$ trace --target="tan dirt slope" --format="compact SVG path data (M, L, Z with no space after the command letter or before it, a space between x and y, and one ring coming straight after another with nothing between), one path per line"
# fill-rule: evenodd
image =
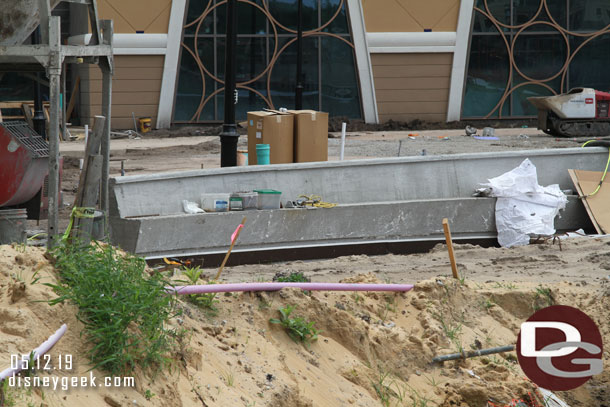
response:
M454 352L458 349L484 348L515 343L520 324L536 309L552 302L578 307L592 317L600 327L606 346L604 354L605 371L578 390L558 394L572 406L610 407L610 325L608 321L610 306L610 266L610 238L588 239L585 243L565 242L562 252L548 245L554 256L577 256L582 268L596 271L591 276L545 281L543 261L534 272L525 260L537 246L507 250L458 246L457 257L468 251L468 259L494 257L496 265L502 265L505 281L485 282L494 265L484 263L480 270L470 265L464 283L447 278L447 260L430 260L443 253L441 246L428 255L392 256L392 266L403 271L392 274L393 282L413 280L412 265L425 259L436 268L436 275L417 282L414 290L405 294L315 292L308 295L298 290L288 289L273 293L242 293L219 295L216 315L186 302L181 302L184 314L171 323L186 330L181 350L171 355L175 363L170 371L158 372L154 379L139 373L135 374L135 388L74 388L68 391L47 389L30 391L12 388L7 393L17 406L228 406L321 407L342 406L485 406L487 401L506 403L533 390L533 385L525 380L513 353L434 365L430 361L433 356ZM69 330L50 354L56 359L61 353L74 355L75 367L73 372L55 371L52 377L89 375L85 355L87 345L79 335L83 325L75 319L75 308L69 304L51 307L45 301L56 296L45 283L56 282L56 272L44 257L42 249L0 245L0 369L10 366L10 354L29 353L65 322ZM270 324L268 319L278 317L278 309L287 305L296 305L295 314L315 323L321 333L318 340L307 346L293 342L279 326ZM350 264L350 273L338 273L319 279L325 281L380 282L379 273L369 272L365 262L374 259L383 270L385 256L370 258L352 257L333 260ZM308 271L314 266L323 274L326 262L291 263L290 269L302 268L317 282L316 273ZM249 281L268 280L256 272L257 268L286 270L285 264L252 266ZM228 279L246 280L244 269L236 268L226 270ZM539 273L539 279L522 279L522 270ZM94 371L95 377L104 378L104 372ZM33 284L35 272L41 280Z

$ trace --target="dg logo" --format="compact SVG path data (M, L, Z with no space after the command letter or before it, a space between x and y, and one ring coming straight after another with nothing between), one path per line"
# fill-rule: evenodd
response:
M572 307L560 305L555 305L538 311L522 324L516 347L519 362L522 369L529 379L540 387L553 391L564 391L573 389L582 385L594 375L602 373L603 367L603 348L601 334L594 321L582 311Z

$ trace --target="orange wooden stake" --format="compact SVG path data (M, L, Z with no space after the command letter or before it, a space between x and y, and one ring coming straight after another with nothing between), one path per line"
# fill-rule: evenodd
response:
M453 276L455 279L459 279L456 261L455 260L454 252L449 224L448 219L444 218L442 222L445 236L449 255Z
M246 217L244 217L241 223L238 227L234 233L231 238L231 244L227 253L224 258L222 263L213 281L217 281L220 277L228 259L232 251L241 231L246 221Z

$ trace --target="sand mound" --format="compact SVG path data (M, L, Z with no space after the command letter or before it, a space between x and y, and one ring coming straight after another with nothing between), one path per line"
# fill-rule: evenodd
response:
M541 295L532 283L462 283L446 277L418 282L413 291L404 294L315 292L308 294L294 288L271 293L240 293L219 295L216 316L188 302L180 302L184 314L171 323L185 332L180 351L173 356L174 364L170 371L160 372L153 378L137 373L134 388L109 388L32 391L12 390L18 405L97 406L278 406L283 407L352 406L484 406L488 399L501 404L525 395L534 388L524 377L513 352L438 365L431 364L432 357L457 351L492 347L515 343L520 323L549 300L580 307L598 323L606 344L610 344L610 328L607 318L610 301L607 282L583 287L560 282L547 286L549 295ZM52 376L87 376L86 345L80 336L82 325L75 318L76 310L70 305L49 306L45 301L56 296L45 283L56 282L55 272L40 249L0 246L0 369L10 366L10 354L27 353L42 342L64 322L70 329L50 354L73 354L76 370L53 372ZM294 314L314 322L320 333L318 340L307 346L293 342L279 325L269 324L269 319L279 317L278 308L295 305ZM606 372L575 391L559 394L572 406L607 406L609 370L606 363ZM345 282L380 282L373 273L348 278ZM94 371L94 375L103 379L104 372ZM595 257L594 261L605 262L605 257Z

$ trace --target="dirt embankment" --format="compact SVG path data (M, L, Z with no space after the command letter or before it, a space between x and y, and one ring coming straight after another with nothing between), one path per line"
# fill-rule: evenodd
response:
M431 363L432 356L458 351L514 344L521 323L536 309L552 302L578 307L592 317L600 328L606 344L610 344L610 326L606 315L610 306L610 282L605 280L578 286L567 283L521 282L476 282L467 278L463 283L442 276L415 283L415 289L405 294L304 292L288 289L273 293L237 293L217 296L216 313L185 302L179 303L184 314L172 321L173 327L183 329L181 349L172 355L173 368L151 377L135 373L135 388L74 388L68 391L9 389L16 405L77 406L271 406L275 407L334 406L484 406L488 400L504 404L533 390L533 385L526 381L512 353L436 365ZM45 301L55 297L50 287L43 284L56 282L56 272L44 257L42 249L0 246L0 368L8 367L11 354L27 353L42 342L63 323L68 323L69 330L52 351L51 355L72 354L75 362L74 371L53 371L51 376L87 376L86 344L80 336L82 325L75 317L76 311L71 305L49 306ZM269 322L286 305L296 305L294 314L314 323L321 332L318 339L307 346L293 342L282 328ZM608 406L610 370L607 362L605 372L577 390L559 394L571 406ZM343 280L347 282L379 282L375 274L358 274L358 262L353 262L354 276ZM596 255L607 258L608 247L601 241ZM410 256L403 256L404 273L408 273ZM519 258L521 249L514 249L510 255ZM597 263L583 263L583 267L597 267ZM94 371L96 377L104 377L104 372ZM610 356L607 345L604 360Z

